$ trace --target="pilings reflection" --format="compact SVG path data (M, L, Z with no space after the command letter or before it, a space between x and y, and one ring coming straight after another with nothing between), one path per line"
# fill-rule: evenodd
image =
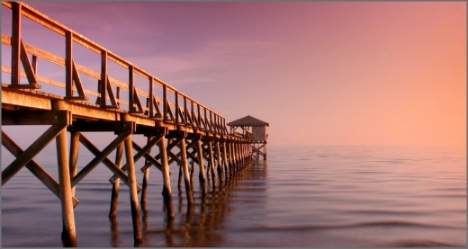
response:
M225 238L215 231L222 228L227 216L231 212L236 211L231 204L236 195L234 193L251 180L266 178L266 161L248 161L239 167L244 169L214 188L210 188L207 194L203 194L203 190L202 186L197 186L200 188L194 188L193 195L194 200L192 204L188 203L185 197L184 188L179 188L175 210L176 210L174 219L165 218L163 223L153 221L159 214L152 215L147 208L147 203L141 203L142 227L143 241L140 243L135 243L135 246L152 247L205 247L220 246L225 242ZM119 242L120 238L116 219L114 217L110 219L112 232L111 241L111 246L119 246Z

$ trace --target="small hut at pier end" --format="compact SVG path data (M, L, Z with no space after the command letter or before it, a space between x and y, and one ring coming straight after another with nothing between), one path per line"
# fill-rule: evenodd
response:
M248 116L238 119L227 124L229 127L230 125L231 134L247 138L251 138L252 152L252 156L258 159L261 155L265 161L267 157L267 141L268 135L266 129L266 127L270 125L266 122L253 117L249 115ZM263 147L263 153L261 150Z

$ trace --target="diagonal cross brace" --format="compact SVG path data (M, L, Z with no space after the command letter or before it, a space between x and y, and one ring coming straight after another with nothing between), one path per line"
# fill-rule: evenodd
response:
M50 175L35 161L31 160L24 166L31 171L33 175L37 177L50 191L60 198L59 183ZM2 145L16 157L18 157L24 152L21 147L16 144L7 134L2 131ZM79 202L74 196L72 197L73 203L73 207L76 207Z
M116 165L110 160L106 157L101 162L105 165L119 177L123 182L129 186L129 182L128 177L125 172L124 172ZM88 140L83 136L80 133L80 142L91 152L96 156L100 154L101 152ZM138 193L140 190L141 192L141 187L137 184Z
M142 148L138 146L135 142L132 141L133 146L132 147L137 149L139 151L138 152L134 157L134 162L138 161L142 156L145 156L150 149L158 142L162 139L164 135L159 136L161 137L156 137L154 138L150 141ZM115 175L108 180L112 183L117 179L117 176ZM125 165L121 167L121 170L127 170L127 164L125 164ZM162 170L162 169L159 163L159 169Z
M88 174L100 163L121 143L132 134L129 132L123 132L108 145L104 150L100 152L96 149L97 151L93 150L89 150L93 153L98 152L94 155L97 156L83 168L71 181L72 188L75 186ZM88 140L81 134L79 139L82 144L86 147L93 144Z
M10 179L24 166L30 161L46 146L68 125L53 125L47 130L20 155L9 165L2 171L2 186ZM2 130L2 137L4 133Z
M171 149L177 145L181 140L182 139L176 139L167 147L168 155L172 157L171 158L168 163L169 164L170 164L175 161L180 162L182 161L177 157L180 157L181 153L180 152L175 155L169 150ZM153 157L149 154L147 153L144 155L146 159L150 160L151 163L144 166L141 169L142 172L146 171L152 165L154 165L159 168L162 165L157 161L161 156L159 153L157 156ZM187 147L187 149L194 147L197 143L198 140L193 140ZM192 155L188 154L193 160L193 158L197 159ZM194 160L198 163L198 159ZM134 147L135 149L135 145L134 143Z

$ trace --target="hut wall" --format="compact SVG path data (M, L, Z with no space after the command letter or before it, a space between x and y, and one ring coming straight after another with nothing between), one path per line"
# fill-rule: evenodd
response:
M265 141L266 139L266 126L254 126L252 127L253 139L255 141Z

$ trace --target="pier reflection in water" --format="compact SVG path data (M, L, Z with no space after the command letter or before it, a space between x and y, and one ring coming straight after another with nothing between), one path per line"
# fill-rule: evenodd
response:
M180 187L174 191L174 203L176 212L175 219L170 220L161 214L166 212L165 207L161 207L161 203L154 203L149 200L145 203L141 203L143 239L142 243L135 243L134 246L151 247L213 247L225 245L227 241L220 230L224 227L227 214L234 211L245 212L251 213L254 210L237 210L241 207L245 208L247 202L253 207L264 206L266 199L266 190L267 162L263 160L248 162L245 169L227 181L222 183L218 181L216 187L203 196L200 188L197 184L193 184L194 204L192 205L187 204L184 188ZM116 247L126 246L128 242L122 243L120 236L119 226L116 218L109 218L111 231L111 246ZM247 193L254 189L257 191L253 196ZM160 209L160 212L154 212L153 209ZM236 205L236 203L242 203L242 205ZM263 190L264 194L258 192Z
M344 146L278 147L271 146L268 166L261 160L250 165L222 184L218 182L214 191L209 183L208 194L203 198L198 183L198 167L195 167L193 186L194 205L188 206L184 187L180 193L177 187L177 163L171 165L172 176L171 181L175 219L169 221L163 206L162 187L162 177L152 171L145 205L140 205L143 240L140 244L133 244L133 234L128 193L128 187L121 187L116 219L108 219L111 186L107 180L110 174L107 168L101 167L88 176L77 189L76 193L81 203L75 208L78 238L77 244L81 247L164 247L168 246L241 247L398 247L410 246L466 247L466 148ZM56 197L27 171L20 171L2 190L2 247L59 247L61 227L60 206ZM49 170L55 167L55 158L45 154L38 162ZM143 174L137 170L137 179L142 179ZM7 159L8 153L3 153L2 162Z

